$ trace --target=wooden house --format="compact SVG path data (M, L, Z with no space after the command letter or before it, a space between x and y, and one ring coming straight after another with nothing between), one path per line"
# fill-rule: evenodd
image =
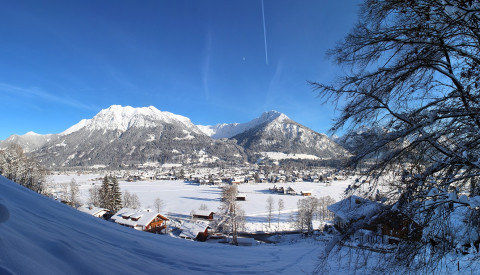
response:
M312 196L312 191L302 191L299 193L303 196Z
M122 208L116 213L111 218L111 220L118 224L139 230L154 233L166 233L166 223L169 219L159 213L151 211L145 210L141 210L141 211L128 208Z
M210 228L209 224L206 222L200 221L197 221L193 222L183 222L180 228L181 232L179 236L184 239L194 240L201 241L203 242L207 240L210 234L209 230Z
M213 217L215 213L211 211L201 210L195 210L195 211L192 216L195 219L212 220L213 220L214 217Z
M246 201L246 199L247 195L243 193L238 193L236 197L236 200L239 201Z
M109 210L104 208L98 207L93 206L93 205L83 205L76 209L78 210L85 213L89 214L96 217L101 218L108 220L112 215L113 214L112 211Z
M290 185L287 189L286 187L285 194L292 195L296 195L296 192Z
M393 211L383 204L355 196L352 196L329 206L328 209L335 214L334 223L335 227L341 232L346 232L355 223L364 221L364 223L358 231L354 233L354 238L361 242L388 243L398 243L401 239L418 240L421 238L421 228L417 223L403 214L397 211Z

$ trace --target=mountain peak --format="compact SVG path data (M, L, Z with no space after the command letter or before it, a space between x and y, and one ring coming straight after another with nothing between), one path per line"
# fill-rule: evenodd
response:
M286 119L288 119L288 117L284 114L275 110L273 110L266 112L262 113L262 114L258 119L259 123L261 120L263 124L265 122L270 122L277 119L282 121Z
M105 131L110 130L118 130L123 132L132 127L139 127L150 128L155 127L162 123L180 123L193 130L198 131L189 118L168 112L163 112L152 106L135 108L130 106L112 105L109 108L101 110L101 111L91 119L84 119L79 122L62 133L62 135L67 135L84 128L91 130L101 130Z
M230 138L244 132L259 126L266 123L270 123L274 121L282 122L289 119L286 115L275 110L271 110L263 113L258 117L248 122L244 123L234 123L228 124L224 123L211 126L198 126L201 131L215 139Z

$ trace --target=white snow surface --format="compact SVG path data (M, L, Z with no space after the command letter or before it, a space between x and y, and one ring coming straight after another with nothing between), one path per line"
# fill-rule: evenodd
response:
M158 126L159 123L181 123L190 130L198 133L202 133L190 120L189 118L164 111L162 112L153 106L136 108L129 106L112 105L108 108L102 110L91 119L83 119L78 123L61 133L61 135L67 135L85 128L89 130L119 130L123 132L132 127L139 127L149 128Z
M270 122L276 120L280 122L288 118L285 114L273 110L268 112L264 112L260 117L254 119L249 122L243 123L234 123L228 124L224 123L211 126L206 126L198 125L198 127L202 132L211 137L215 139L230 138L234 136L256 127L264 123Z
M245 211L246 219L246 232L276 232L279 218L279 230L291 230L295 228L291 218L297 211L297 201L305 197L298 195L286 195L274 193L268 190L274 186L292 187L296 193L311 191L313 196L319 197L330 196L336 201L342 200L345 188L354 183L352 179L337 181L328 186L324 183L301 182L289 183L276 183L242 184L238 186L239 193L246 195L248 200L238 202L241 208ZM121 191L137 195L141 203L141 208L153 208L155 199L159 198L163 201L164 205L160 213L168 217L190 217L193 211L198 211L202 205L207 206L207 210L217 213L220 206L221 188L217 186L202 185L184 182L180 180L158 180L154 181L139 181L135 182L119 181ZM73 177L79 186L81 202L87 203L89 194L88 190L94 186L100 187L103 175L54 175L49 180L59 187L62 183L70 183ZM267 218L268 212L266 208L266 200L271 196L274 201L274 225L268 227ZM277 208L279 199L283 200L285 206L279 217Z
M96 218L53 200L35 193L0 176L0 203L9 211L9 219L0 224L0 274L158 274L233 274L237 273L262 274L297 274L314 269L318 255L323 249L323 245L313 242L288 243L281 245L267 245L251 247L237 247L228 245L194 242L173 238L167 235L159 235L139 231Z
M168 236L148 233L125 227L91 216L20 186L0 176L0 274L159 274L300 274L318 272L329 274L377 274L376 268L381 264L381 254L370 252L363 258L365 251L350 250L345 248L331 254L326 263L318 263L318 258L325 250L325 242L299 238L292 235L277 236L286 240L278 244L266 244L248 247L239 247L214 243L204 243L188 241ZM467 258L459 258L455 255L443 261L436 274L476 274L479 265ZM402 270L396 269L392 273L402 274ZM457 261L462 269L457 272Z

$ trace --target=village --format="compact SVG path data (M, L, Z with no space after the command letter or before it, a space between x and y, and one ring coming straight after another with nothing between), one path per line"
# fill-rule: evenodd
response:
M82 204L77 207L79 211L134 229L157 234L168 234L174 237L204 242L230 243L232 237L229 232L221 231L222 214L220 209L222 188L233 185L238 186L237 202L245 212L245 224L239 235L239 245L249 246L265 242L274 242L281 236L296 234L302 237L312 233L318 237L327 234L340 234L348 230L349 226L362 219L370 212L385 206L379 201L369 200L350 195L346 191L356 187L362 180L359 174L322 167L307 169L284 169L277 167L250 165L242 167L221 168L197 167L146 167L137 170L72 172L68 173L63 172L51 176L54 187L65 184L73 179L79 185ZM406 219L399 213L390 213L388 218L380 217L354 235L350 241L356 245L386 249L393 249L392 245L409 236L419 226L414 222ZM107 174L117 178L123 192L138 195L141 207L124 207L115 212L88 203L88 190L101 183L102 176ZM299 217L301 201L309 198L315 205L307 225L302 225ZM161 197L161 206L151 203Z

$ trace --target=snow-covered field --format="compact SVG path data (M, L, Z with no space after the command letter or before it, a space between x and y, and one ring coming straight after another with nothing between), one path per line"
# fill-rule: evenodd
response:
M318 197L329 196L338 202L342 197L345 189L352 183L352 179L342 181L333 181L329 187L324 183L301 182L274 184L269 183L247 184L241 184L238 188L240 193L246 194L246 201L238 201L246 215L246 232L264 231L289 230L293 227L292 218L297 210L297 201L305 197L298 195L287 195L272 193L269 189L275 185L286 187L290 186L298 193L302 191L311 191L313 196ZM168 215L186 217L191 215L192 211L198 210L203 203L210 211L217 212L220 205L221 190L219 186L200 185L192 183L187 183L179 181L141 181L133 182L119 181L122 192L126 191L135 194L139 197L142 208L153 208L155 198L160 198L164 203L161 213ZM73 178L80 186L80 198L83 203L88 202L88 189L101 185L101 180L94 180L100 178L104 175L89 174L85 175L70 174L72 175L52 175L49 180L58 187L63 183L69 183ZM267 222L267 199L271 196L274 201L274 213L271 227L269 228ZM278 216L278 202L281 198L284 202L284 207L280 215L280 228L277 228Z
M0 274L147 274L151 273L174 274L308 274L316 273L329 274L403 274L402 268L390 270L382 263L383 257L388 255L363 250L344 248L335 251L322 263L318 257L324 254L326 242L312 238L304 239L290 235L284 236L285 240L276 244L265 244L248 247L239 247L221 244L196 242L133 230L86 214L48 198L35 193L0 176ZM453 255L441 263L435 274L477 274L478 264L471 265L473 261ZM433 270L419 270L423 274L430 274ZM311 189L319 191L323 189Z

